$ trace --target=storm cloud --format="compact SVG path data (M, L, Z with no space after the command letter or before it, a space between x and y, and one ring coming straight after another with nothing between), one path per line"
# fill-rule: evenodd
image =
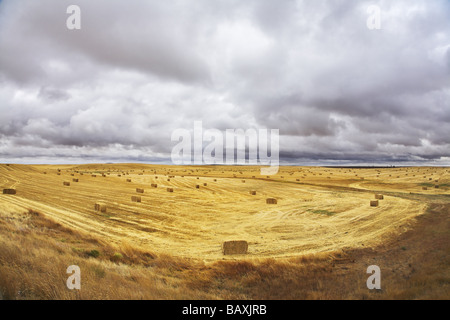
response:
M170 162L172 132L179 128L192 129L195 121L201 120L205 129L280 129L280 161L287 164L346 164L350 163L383 164L399 163L449 165L450 158L450 2L442 0L358 1L347 0L277 1L270 0L224 1L56 0L1 0L0 8L0 162L65 162L112 161ZM74 4L81 8L81 30L70 30L66 27L67 7ZM380 8L381 29L369 30L367 23L371 13L367 10L373 4Z

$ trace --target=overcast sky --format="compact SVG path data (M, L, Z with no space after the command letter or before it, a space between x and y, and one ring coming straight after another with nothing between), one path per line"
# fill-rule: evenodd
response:
M349 0L270 1L266 0L126 1L100 0L0 0L0 161L25 163L130 162L170 162L172 132L178 128L192 129L195 121L201 120L205 129L280 129L280 156L283 163L301 164L450 164L450 1L436 0L357 1ZM68 30L66 8L73 3L81 7L81 30ZM377 5L381 10L381 30L370 30L367 26L369 5Z

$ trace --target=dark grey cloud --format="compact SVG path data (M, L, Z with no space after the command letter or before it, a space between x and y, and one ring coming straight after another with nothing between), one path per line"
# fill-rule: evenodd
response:
M450 73L450 46L447 50L446 54L447 58L447 68L449 75Z
M281 155L286 162L355 162L450 163L450 3L444 0L384 1L293 1L252 0L248 1L175 1L62 0L22 1L2 0L0 6L0 156L2 160L39 159L46 161L152 161L171 158L171 134L177 127L192 130L194 121L202 119L205 129L267 128L280 130ZM78 4L81 9L81 30L66 29L67 5ZM381 30L369 30L366 25L368 5L378 5L381 10Z
M47 87L43 87L42 86L39 92L38 97L48 101L51 102L61 100L67 100L71 97L68 93L63 90L55 89Z

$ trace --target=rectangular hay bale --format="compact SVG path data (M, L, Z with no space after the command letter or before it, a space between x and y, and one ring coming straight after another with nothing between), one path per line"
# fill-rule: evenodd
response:
M267 198L266 200L266 204L277 204L277 199L273 198Z
M247 254L248 250L248 245L247 241L241 240L235 240L231 241L227 241L223 242L222 247L222 251L224 255L245 254Z
M106 210L106 205L104 204L96 203L95 206L95 211L106 212L107 208Z
M141 197L139 196L132 196L131 198L132 202L141 202Z
M13 195L11 194L16 194L16 190L14 189L3 189L3 194L9 194Z
M374 200L370 201L370 206L373 207L378 207L379 203L379 201L377 200Z

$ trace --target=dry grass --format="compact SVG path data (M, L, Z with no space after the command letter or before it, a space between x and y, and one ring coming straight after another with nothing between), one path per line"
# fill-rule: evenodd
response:
M228 261L220 261L208 264L193 260L182 259L140 250L127 243L116 247L88 235L69 229L34 211L18 214L1 213L0 218L0 290L4 299L450 299L450 240L449 205L441 206L433 205L427 214L421 217L413 230L408 231L397 240L376 248L349 250L341 250L337 252L311 255L288 259L267 259ZM381 265L382 273L382 291L369 291L365 286L366 279L365 268L371 264ZM67 289L65 283L68 276L65 272L68 266L76 264L81 268L82 289L73 291Z
M67 192L75 197L54 199L50 189L40 197L41 187L34 184L34 173L18 167L13 176L3 175L0 187L15 187L20 191L17 196L0 195L0 297L7 299L450 299L450 208L446 173L434 174L441 182L441 189L422 192L420 183L407 180L387 185L382 181L377 182L377 173L361 182L349 178L354 172L345 173L334 170L332 175L324 169L300 173L308 176L307 182L296 182L296 174L284 173L283 182L278 182L276 177L251 179L255 171L226 172L219 176L222 183L198 190L192 188L196 178L179 168L185 179L173 179L178 191L172 196L164 190L154 189L156 195L146 193L140 205L130 203L130 196L137 188L124 180L115 184L98 178L87 182L81 181ZM232 229L244 239L249 235L249 256L225 256L212 252L207 260L199 254L203 251L194 250L182 257L193 241L199 241L199 247L207 246L212 239L223 238L222 230L233 237ZM374 263L382 269L382 291L371 291L366 288L366 268ZM66 286L68 265L78 265L81 269L81 291L70 291ZM122 199L92 193L103 183L111 187L111 196L129 190L123 197L124 208L131 208L129 213L113 202ZM273 252L284 249L283 242L299 244L284 255L258 253L261 243L275 247ZM284 200L270 212L264 200L274 192ZM108 214L94 212L95 199L108 199ZM386 196L379 208L371 208L366 204L374 195L382 192ZM300 231L293 223L305 224L306 236L322 234L308 242L302 236L290 239ZM139 177L149 185L154 177L154 171L139 176L128 166L134 182ZM238 216L255 215L261 225L252 220L235 219L231 212L237 209ZM61 186L61 177L50 173L47 185ZM183 227L192 240L185 247L183 241L175 242L176 237L182 237ZM97 167L83 167L87 178L93 173L103 172ZM429 207L425 214L414 213L419 202ZM173 200L173 196L191 211L184 214ZM298 190L302 191L300 200L295 202L288 197ZM333 233L327 234L318 224L334 226ZM207 207L213 214L192 213L195 199L195 212ZM292 210L294 202L304 207L301 214ZM152 239L154 245L141 245L138 240ZM331 246L307 247L316 243L332 242ZM158 207L158 214L146 213L149 207ZM222 221L219 229L207 222ZM246 184L242 184L239 178L247 174ZM200 226L187 224L188 217ZM64 175L71 168L60 166ZM260 227L266 225L263 241ZM208 172L215 174L221 171L209 168ZM28 186L22 175L32 180ZM167 232L180 224L172 235ZM21 177L20 183L14 183L14 177ZM359 239L355 242L345 242L344 239ZM209 230L198 234L199 227ZM218 209L209 204L216 200ZM111 179L118 179L111 170ZM234 180L223 175L240 177ZM221 251L219 243L213 250ZM248 193L257 190L256 197ZM75 199L83 203L78 208ZM167 242L157 242L159 236ZM48 165L45 171L54 172ZM258 214L257 210L263 210L264 215ZM41 182L43 172L38 171ZM355 203L358 210L351 211ZM247 233L254 227L255 233ZM219 215L226 214L227 220Z
M0 289L4 299L165 299L184 299L192 296L192 291L186 287L180 290L179 285L180 280L173 276L174 271L187 270L195 265L181 259L172 259L166 256L156 256L152 253L141 251L126 243L118 247L112 246L97 239L62 226L34 211L20 214L2 214L0 222L0 238L2 242L0 249ZM81 279L82 287L80 291L67 290L66 283L68 276L65 272L69 265L78 265L81 270ZM195 293L198 298L208 298L200 293Z

